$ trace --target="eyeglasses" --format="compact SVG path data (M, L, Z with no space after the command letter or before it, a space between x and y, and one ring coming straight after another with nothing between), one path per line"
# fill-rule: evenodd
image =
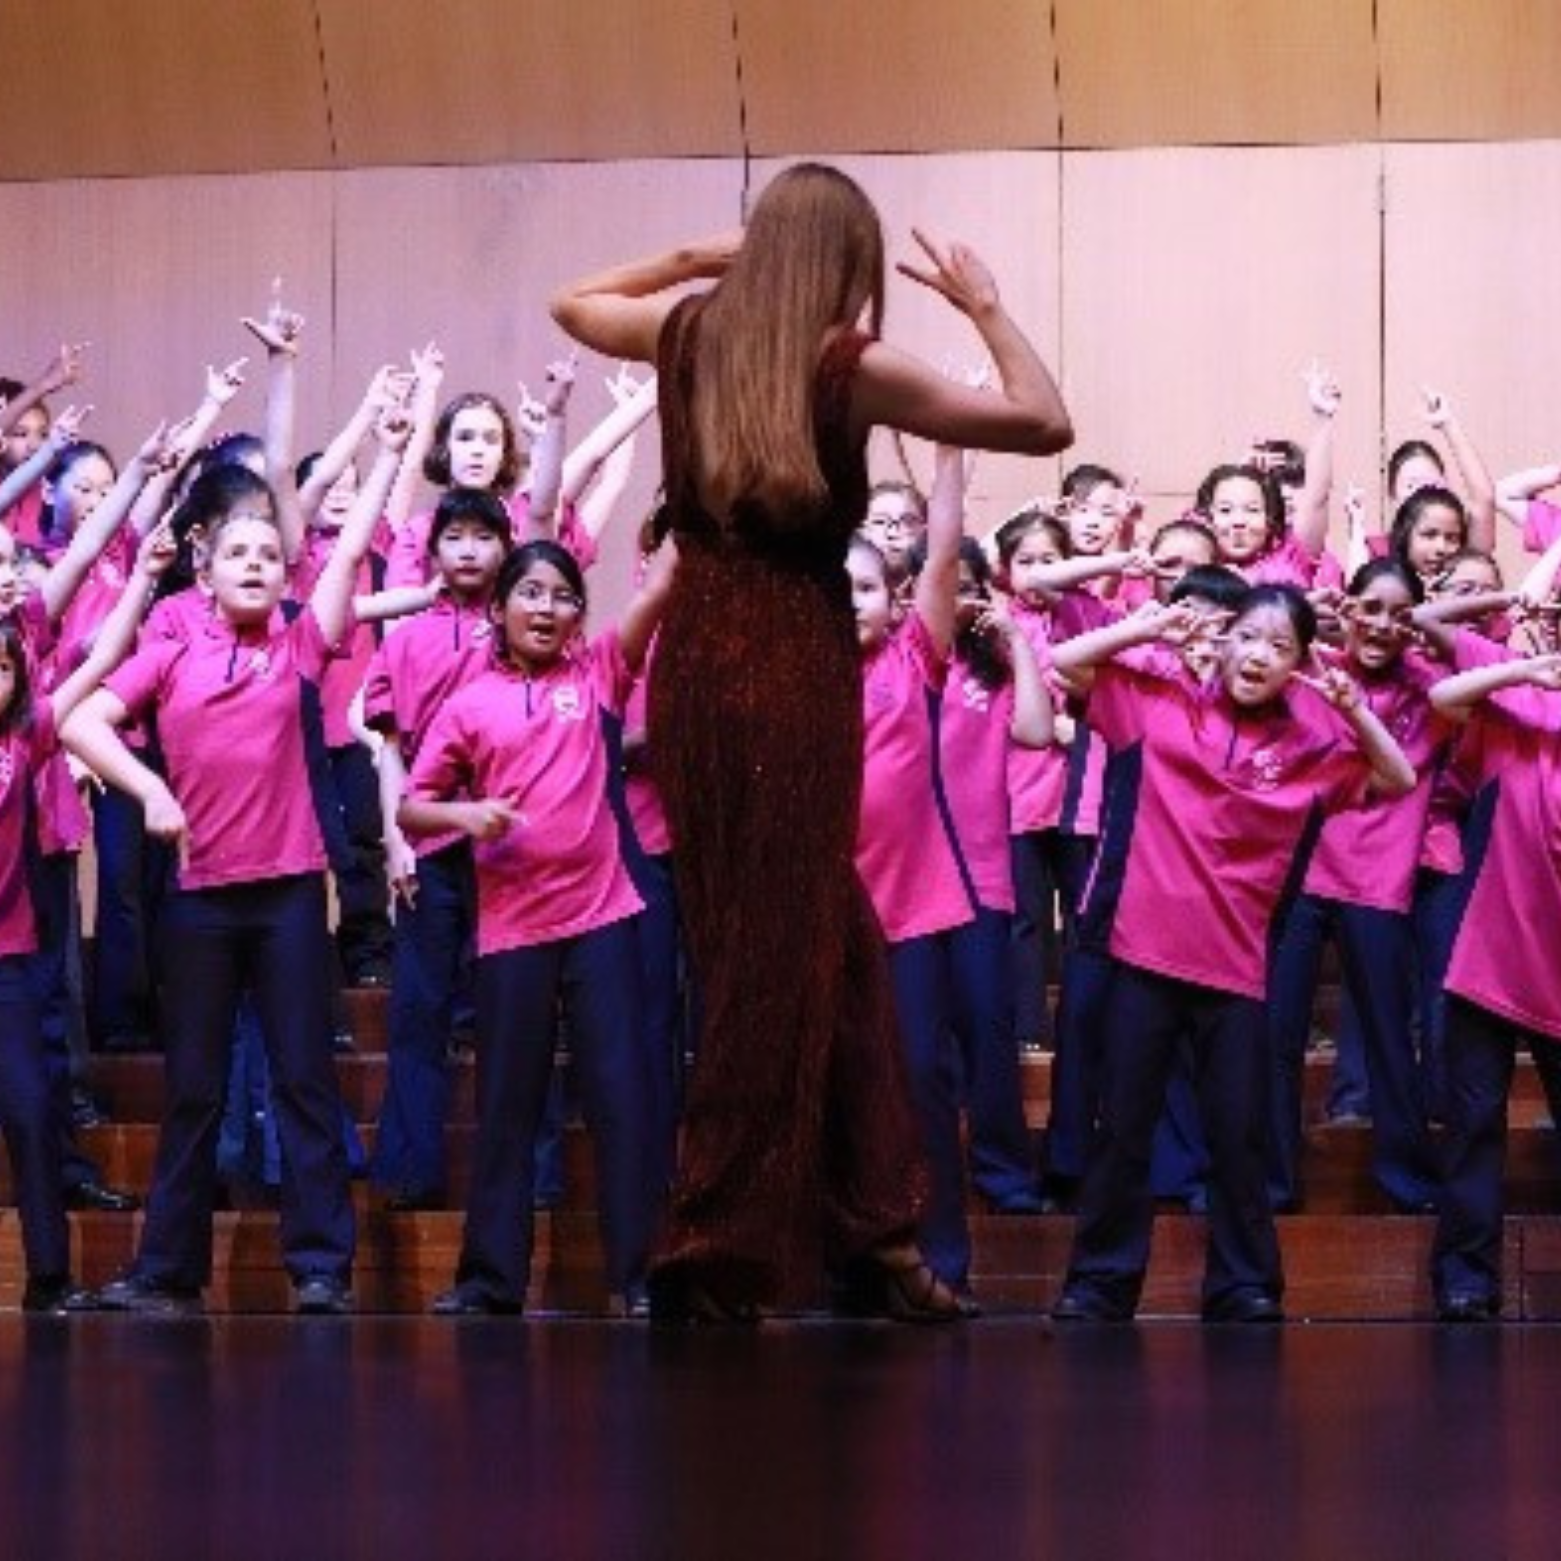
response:
M563 588L553 589L531 582L516 585L511 598L517 600L527 609L534 610L550 605L557 611L564 614L579 613L584 605L582 598L572 591Z

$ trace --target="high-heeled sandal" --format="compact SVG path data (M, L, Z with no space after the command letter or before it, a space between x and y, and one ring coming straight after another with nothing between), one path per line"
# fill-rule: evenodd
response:
M928 1266L913 1246L881 1249L854 1261L840 1278L836 1296L837 1309L849 1317L882 1318L917 1324L951 1323L981 1315L979 1304L946 1283Z
M756 1303L723 1295L708 1283L685 1271L673 1270L652 1275L649 1284L650 1320L657 1324L728 1327L753 1327L761 1321L761 1312Z

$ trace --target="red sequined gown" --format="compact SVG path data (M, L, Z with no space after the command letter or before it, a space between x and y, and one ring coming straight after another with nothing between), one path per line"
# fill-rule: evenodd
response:
M853 865L862 778L861 671L845 563L848 539L866 508L865 452L849 433L850 388L866 337L846 332L824 349L816 390L815 428L830 500L823 512L786 526L749 507L723 522L705 513L697 496L688 415L698 301L677 308L662 332L660 369L667 514L682 557L659 637L648 694L648 743L672 831L679 900L703 1010L698 1053L686 1102L683 1144L667 1229L654 1267L658 1283L695 1278L726 1298L762 1304L809 1296L822 1259L837 1265L881 1243L911 1239L926 1180L906 1085L881 934Z

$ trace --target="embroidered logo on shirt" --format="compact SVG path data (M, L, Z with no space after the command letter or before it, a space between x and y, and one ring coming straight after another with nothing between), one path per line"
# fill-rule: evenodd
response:
M991 705L991 691L976 679L968 678L963 681L961 688L962 701L965 708L978 711L984 714L989 713Z
M274 675L274 670L268 650L263 648L254 653L248 663L248 669L257 680L270 681Z
M551 697L554 710L559 719L571 722L578 722L584 719L586 713L582 705L578 690L573 687L562 687L554 690Z
M470 639L472 643L479 643L491 637L493 632L493 626L487 619L481 619L472 626L470 633Z
M1285 764L1279 752L1271 748L1260 748L1253 751L1248 758L1245 767L1249 781L1253 789L1265 791L1277 789L1283 783Z

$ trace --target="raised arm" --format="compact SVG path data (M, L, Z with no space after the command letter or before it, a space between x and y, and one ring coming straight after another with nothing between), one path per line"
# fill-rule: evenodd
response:
M0 407L0 436L7 435L24 414L45 400L48 396L76 383L80 379L87 343L64 344L38 377Z
M97 631L86 659L49 697L57 730L62 727L74 709L131 653L159 576L169 567L178 552L170 524L164 523L152 531L141 543L133 571L115 606Z
M1057 453L1073 443L1073 427L1054 380L1031 344L1003 307L994 277L974 251L955 243L944 252L918 231L914 235L929 261L926 268L900 263L898 271L943 296L974 324L996 368L997 395L950 381L919 360L882 342L871 343L862 355L851 411L863 428L879 423L938 442L967 447L1041 455Z
M1506 475L1497 482L1495 492L1497 508L1503 516L1520 527L1526 526L1528 518L1528 504L1537 495L1561 484L1561 464L1551 464L1522 470Z
M337 541L311 595L309 605L328 644L338 644L349 625L353 587L361 563L368 552L410 435L410 421L400 409L392 407L383 412L374 428L379 447L375 460L344 522Z
M1430 691L1431 702L1439 713L1451 720L1464 722L1481 701L1502 690L1527 684L1551 690L1561 689L1561 655L1553 653L1525 658L1517 658L1471 669L1448 677L1433 685Z
M636 673L642 668L670 595L678 562L678 550L674 539L669 533L649 560L642 583L624 613L619 626L619 642L627 666Z
M962 451L950 446L940 445L936 448L934 476L927 506L926 559L915 581L915 603L917 613L942 657L947 658L952 648L956 622L959 572L959 550L963 529L965 490Z
M1414 789L1418 778L1414 768L1398 744L1364 699L1358 685L1341 667L1323 665L1313 654L1317 676L1294 671L1291 678L1313 689L1334 708L1354 734L1359 751L1369 766L1371 790L1384 797L1405 796Z
M654 375L642 383L635 380L625 364L605 382L615 402L614 409L570 451L563 464L561 499L566 504L577 502L610 457L631 439L657 405L657 382Z
M359 403L346 423L337 433L315 463L308 477L298 490L299 507L306 525L315 519L326 496L348 467L382 411L391 404L398 404L411 392L412 375L392 365L382 365L372 376Z
M677 300L672 291L694 281L719 279L726 272L742 243L741 231L724 233L605 270L569 284L554 296L549 307L555 321L570 337L605 356L654 363L662 324Z
M1467 497L1470 528L1468 541L1470 546L1485 552L1494 551L1496 500L1495 485L1486 463L1464 430L1445 396L1427 387L1424 391L1426 417L1433 430L1442 437L1460 474Z
M411 504L422 476L423 462L431 447L445 373L445 358L437 344L431 341L420 351L411 352L412 387L407 405L411 421L411 432L398 474L384 512L391 527L399 533L411 513Z
M54 421L47 436L36 452L0 481L0 513L4 513L32 488L44 478L53 462L62 451L80 437L80 429L93 408L72 406L64 409Z
M270 303L263 318L245 316L242 323L266 348L268 371L264 442L267 478L276 497L278 525L282 537L284 556L290 565L302 554L304 522L298 503L293 471L297 362L304 317L283 304L281 277L273 280Z
M541 422L531 447L529 468L530 482L527 499L528 537L551 537L556 534L567 424L567 408L577 377L578 355L573 351L568 358L551 362L546 369L541 409Z
M1335 419L1342 399L1338 384L1330 372L1314 362L1303 377L1314 422L1305 455L1304 480L1295 499L1292 528L1297 539L1311 557L1319 557L1326 548L1329 526L1329 507L1333 478L1334 437Z
M1152 603L1118 621L1058 643L1052 647L1052 667L1076 692L1086 692L1092 686L1096 669L1126 649L1172 635L1186 635L1196 631L1201 618L1195 609L1185 605L1167 606Z
M124 523L150 477L170 460L165 427L159 425L125 466L101 503L73 534L63 555L45 575L39 591L49 621L58 622L92 567Z

